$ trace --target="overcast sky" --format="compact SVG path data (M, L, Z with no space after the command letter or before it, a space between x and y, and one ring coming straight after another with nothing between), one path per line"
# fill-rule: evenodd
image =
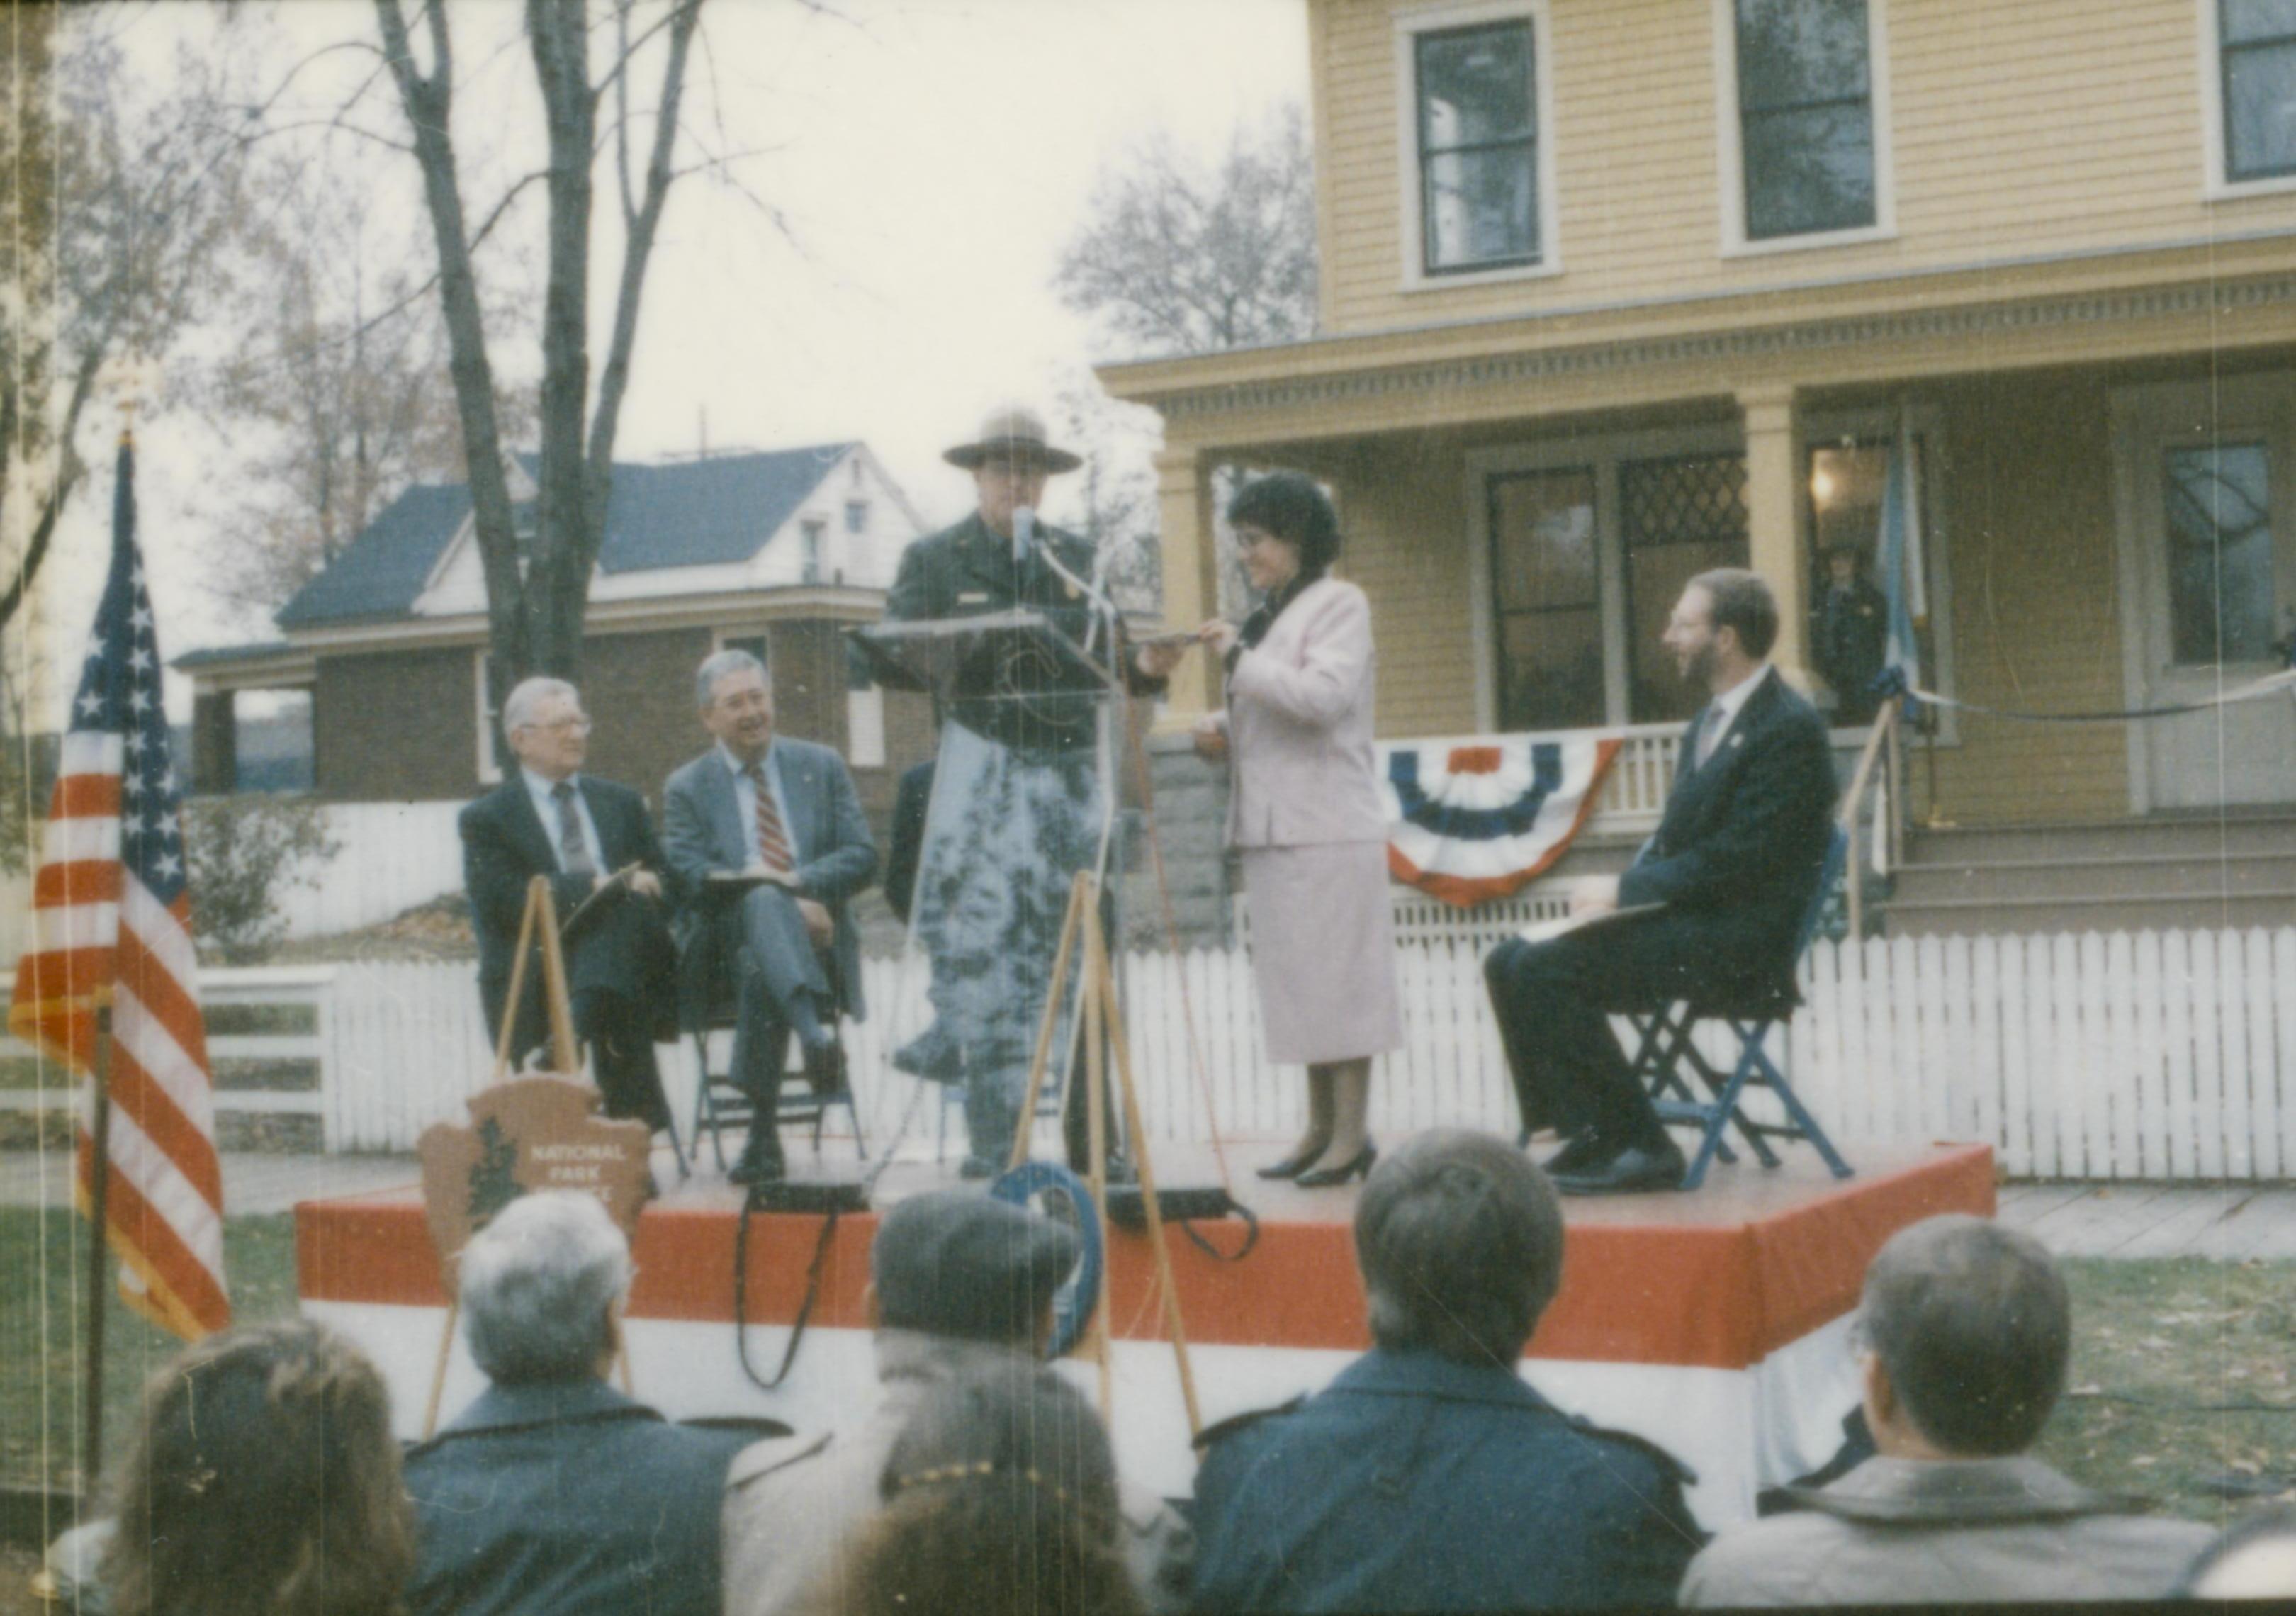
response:
M713 66L731 148L768 148L740 165L742 184L783 212L779 226L737 193L693 176L674 189L646 289L636 371L620 429L618 459L693 450L705 426L710 446L770 447L858 437L873 444L929 520L952 520L969 505L970 483L938 456L1005 398L1048 403L1059 376L1096 357L1088 330L1047 289L1061 246L1078 225L1102 166L1158 129L1209 156L1240 126L1307 96L1306 30L1301 0L838 0L840 15L824 15L791 0L707 0L709 66L697 61L688 95L701 94ZM229 539L203 513L202 485L218 474L217 441L194 422L161 419L139 434L144 532L166 652L263 637L268 626L228 614L199 585L203 554ZM541 150L530 58L516 36L521 8L506 0L453 0L458 65L473 78L456 111L458 137L495 147L472 165L513 173ZM45 655L78 658L104 554L111 481L109 463L80 490L58 545ZM288 57L336 39L373 38L368 0L293 0L266 15ZM215 21L201 5L173 4L120 12L138 53L210 38ZM619 231L604 226L594 270L594 365L603 350ZM377 97L369 122L395 135L403 129L394 103ZM537 204L522 219L538 261L542 213ZM314 107L333 92L330 82L307 78ZM188 681L176 680L170 708L188 710ZM599 216L613 207L602 170ZM473 184L470 209L493 193Z

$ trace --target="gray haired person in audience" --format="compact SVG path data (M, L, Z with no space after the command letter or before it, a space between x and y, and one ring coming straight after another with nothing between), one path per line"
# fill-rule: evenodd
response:
M742 1452L729 1474L724 1511L726 1607L730 1616L776 1616L800 1608L800 1595L843 1556L882 1507L881 1481L898 1440L917 1409L939 1389L960 1376L1032 1371L1050 1334L1054 1294L1077 1264L1078 1239L1065 1224L974 1191L952 1189L908 1197L886 1212L872 1246L870 1300L881 1396L873 1415L839 1431L767 1440ZM1143 1602L1152 1610L1176 1610L1185 1598L1193 1539L1175 1511L1145 1488L1119 1481L1114 1540Z
M2029 1454L2064 1386L2071 1336L2068 1291L2052 1257L2032 1238L1964 1214L1933 1218L1898 1232L1868 1267L1862 1304L1864 1407L1879 1454L1826 1487L1795 1491L1800 1510L1726 1531L1691 1564L1680 1597L1685 1606L1748 1606L2161 1598L2212 1537L2201 1523L2147 1517L2137 1501L2094 1493Z
M460 1300L470 1352L492 1384L448 1428L408 1454L405 1476L419 1522L420 1561L407 1604L418 1616L579 1616L643 1610L662 1616L709 1616L719 1608L718 1494L741 1435L681 1429L605 1383L619 1346L619 1313L632 1275L627 1242L599 1201L584 1194L549 1191L515 1200L470 1241L461 1258Z

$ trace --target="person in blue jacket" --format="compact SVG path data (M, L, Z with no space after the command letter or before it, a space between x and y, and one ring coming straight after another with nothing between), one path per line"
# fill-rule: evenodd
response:
M1354 1232L1374 1346L1316 1397L1209 1428L1195 1489L1193 1608L1206 1612L1387 1612L1669 1606L1690 1558L1704 1541L1682 1497L1687 1472L1666 1452L1633 1436L1598 1429L1558 1411L1517 1374L1524 1347L1561 1280L1564 1234L1557 1197L1538 1169L1501 1141L1448 1130L1417 1136L1374 1169L1358 1202Z
M466 1341L490 1385L450 1426L406 1454L404 1481L415 1512L420 1556L406 1604L412 1616L718 1616L720 1607L719 1502L726 1474L747 1434L677 1426L606 1383L619 1341L618 1313L633 1274L627 1243L600 1201L578 1192L534 1193L514 1201L469 1242L460 1259L460 1295Z

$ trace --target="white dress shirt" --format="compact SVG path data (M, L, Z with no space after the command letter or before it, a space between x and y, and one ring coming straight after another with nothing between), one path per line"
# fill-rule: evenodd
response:
M566 870L567 863L562 839L562 816L554 783L521 765L521 772L562 874ZM611 874L603 856L602 841L579 784L579 774L568 776L565 783L573 788L573 801L584 841L594 871L600 875Z
M745 868L762 863L758 839L756 792L750 775L722 741L716 750L732 774L745 853ZM778 766L778 745L770 742L763 761L763 774L788 843L792 866L804 863L804 853L788 808Z

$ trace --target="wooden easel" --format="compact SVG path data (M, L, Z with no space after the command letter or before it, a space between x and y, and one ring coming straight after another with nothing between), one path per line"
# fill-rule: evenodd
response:
M498 1036L491 1085L511 1079L514 1032L530 956L538 935L542 959L543 987L550 1032L548 1073L571 1081L581 1081L580 1047L575 1034L558 920L549 879L537 874L529 882ZM449 1270L449 1300L425 1407L422 1437L426 1440L435 1434L454 1341L459 1324L459 1291ZM625 1395L635 1395L626 1338L618 1331L616 1362Z
M1016 1168L1027 1161L1036 1108L1048 1067L1071 957L1081 933L1083 956L1078 1008L1085 1048L1090 1197L1103 1229L1107 1229L1107 1125L1103 1042L1113 1054L1126 1127L1135 1153L1156 1273L1192 1438L1201 1434L1202 1424L1153 1171L1103 931L1098 922L1100 882L1089 870L1077 873L1062 925L1046 1005L1007 1166ZM1111 1415L1113 1385L1108 1327L1108 1265L1103 1264L1094 1312L1080 1349L1098 1366L1099 1409L1104 1422Z

